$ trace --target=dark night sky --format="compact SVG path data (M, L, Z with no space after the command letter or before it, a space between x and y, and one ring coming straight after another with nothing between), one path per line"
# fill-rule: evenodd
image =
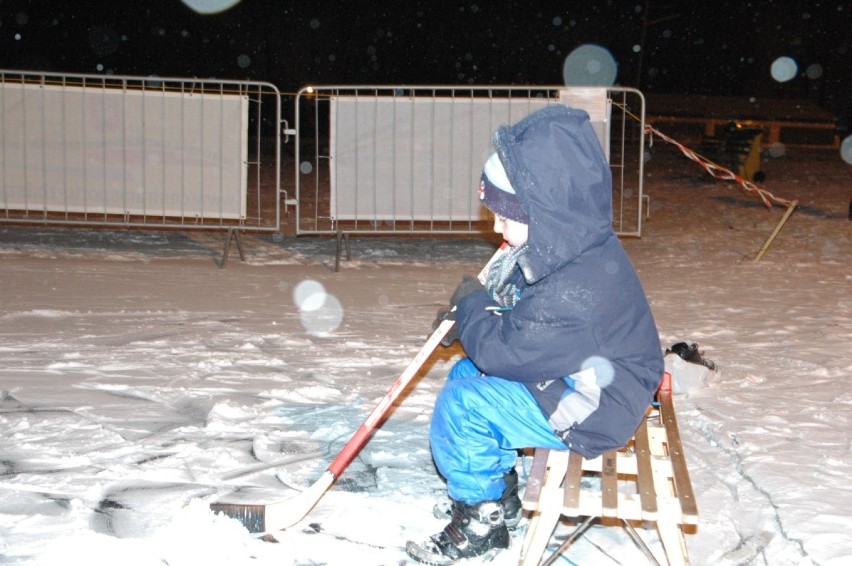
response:
M682 1L674 0L526 1L469 0L465 1L417 0L402 2L318 2L278 0L244 0L232 9L213 15L198 14L178 0L120 1L0 0L0 68L171 77L191 77L269 81L288 93L308 84L349 84L544 85L563 84L562 63L573 49L588 42L606 46L618 64L617 84L636 87L647 93L703 94L809 99L836 113L849 104L852 87L852 0L754 0ZM798 62L798 76L784 83L772 79L769 67L778 56L790 56Z

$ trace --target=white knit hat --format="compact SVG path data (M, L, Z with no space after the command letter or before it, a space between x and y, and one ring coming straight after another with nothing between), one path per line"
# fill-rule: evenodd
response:
M525 224L529 224L529 218L509 180L497 153L495 152L489 157L484 166L479 189L479 199L487 207L499 216Z

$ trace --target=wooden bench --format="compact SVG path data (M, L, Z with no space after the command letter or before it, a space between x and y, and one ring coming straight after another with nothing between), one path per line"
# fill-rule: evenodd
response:
M688 565L688 556L683 534L694 532L698 521L698 513L681 441L672 400L671 377L666 373L658 394L658 403L652 405L631 441L623 448L589 460L574 452L536 449L523 500L523 508L531 514L521 552L519 564L523 566L539 564L558 521L562 515L577 522L578 526L565 542L543 565L549 565L597 519L605 525L622 525L651 563L659 563L633 528L633 524L656 525L669 565Z

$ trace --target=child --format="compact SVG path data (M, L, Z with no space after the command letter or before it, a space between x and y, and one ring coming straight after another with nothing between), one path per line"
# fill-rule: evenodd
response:
M479 189L480 200L495 215L494 228L511 246L491 267L484 285L468 277L457 288L449 304L457 308L439 313L439 320L454 316L456 323L443 344L459 339L467 357L456 363L436 401L430 432L432 456L447 485L452 504L447 527L422 544L408 542L407 553L420 562L442 566L472 556L490 557L509 546L508 528L518 524L521 513L515 468L518 448L573 449L588 459L625 444L634 433L654 395L663 373L662 353L655 323L638 277L612 228L611 177L609 166L585 112L555 104L535 112L513 126L500 126L493 138L495 153L486 161Z

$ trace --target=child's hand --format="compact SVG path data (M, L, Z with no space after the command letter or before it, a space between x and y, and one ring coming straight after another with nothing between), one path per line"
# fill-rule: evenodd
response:
M465 276L452 295L448 307L442 307L438 312L435 320L432 325L432 329L436 330L443 321L450 320L455 321L455 308L464 297L485 288L477 278L470 276ZM440 342L446 348L459 339L458 328L455 323Z
M433 330L436 330L445 320L455 320L455 312L454 307L442 307L438 312L432 326ZM441 341L442 346L447 347L457 340L459 339L457 325L453 324Z
M450 299L450 306L457 306L461 299L468 295L481 290L485 290L483 284L475 277L467 275L463 279L454 292Z

